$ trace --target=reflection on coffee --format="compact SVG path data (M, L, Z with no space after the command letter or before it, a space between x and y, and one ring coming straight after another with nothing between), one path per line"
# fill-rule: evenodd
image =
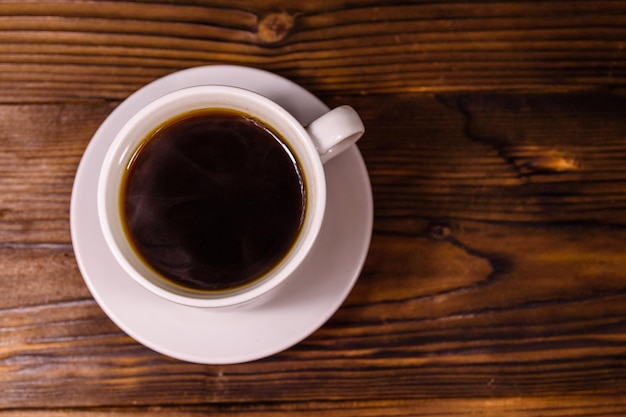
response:
M306 196L304 178L296 159L282 139L269 127L254 118L228 110L206 109L187 113L164 123L146 138L133 156L122 186L122 214L129 240L145 263L169 281L185 288L202 291L218 291L241 287L260 278L284 258L298 237L305 213Z

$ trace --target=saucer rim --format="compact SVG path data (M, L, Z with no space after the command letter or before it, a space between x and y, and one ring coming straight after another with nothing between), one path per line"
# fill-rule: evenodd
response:
M78 168L72 192L70 217L72 241L75 245L75 255L83 278L93 297L109 318L127 334L140 343L157 352L171 357L189 362L208 364L223 364L242 363L267 357L287 349L302 341L326 323L331 316L341 307L360 275L368 252L372 234L373 220L373 203L371 186L366 166L356 145L345 152L355 159L353 168L363 183L364 199L367 204L361 208L363 212L365 235L365 241L361 242L362 250L353 262L352 272L346 277L342 293L334 295L332 306L326 308L318 315L318 319L303 331L291 338L279 337L273 345L266 347L265 351L253 350L247 355L231 356L226 354L219 357L198 356L172 350L155 340L148 340L117 314L109 301L103 299L88 270L89 266L85 264L81 252L89 250L80 244L83 238L78 236L78 213L82 210L79 203L80 191L80 180L85 177L90 170L96 170L100 167L87 166L86 162L95 159L101 162L102 157L90 155L94 152L94 142L100 139L106 129L119 129L120 126L110 126L114 115L135 104L146 92L172 81L184 84L184 78L190 74L208 70L212 72L227 72L233 70L246 72L257 77L270 77L269 81L281 83L278 89L297 88L297 93L306 95L306 100L314 100L318 106L328 109L318 98L302 87L278 75L254 68L230 65L211 65L191 68L173 73L154 81L138 90L119 105L101 125L92 138L84 153ZM239 317L239 313L224 311L214 313L228 317ZM254 306L249 311L258 311L259 307ZM196 307L180 306L182 308L194 309ZM137 285L143 291L148 291ZM304 123L308 122L299 118ZM272 303L271 299L266 303Z

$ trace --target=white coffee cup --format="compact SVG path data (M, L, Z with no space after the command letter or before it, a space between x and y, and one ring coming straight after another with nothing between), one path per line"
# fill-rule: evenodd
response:
M131 278L151 292L165 299L188 306L214 308L242 306L258 300L288 279L308 255L320 231L326 204L326 186L323 164L356 142L364 132L363 122L350 106L337 107L304 127L288 112L276 103L256 93L236 87L213 85L205 85L181 89L165 95L148 104L131 117L114 138L102 165L98 184L97 197L98 215L106 243L117 261ZM139 257L133 248L126 233L121 212L121 186L131 159L140 145L157 126L180 115L199 109L228 109L249 115L272 127L285 141L295 155L306 178L306 204L304 220L298 237L286 256L263 277L246 286L224 291L199 291L172 284L157 273Z

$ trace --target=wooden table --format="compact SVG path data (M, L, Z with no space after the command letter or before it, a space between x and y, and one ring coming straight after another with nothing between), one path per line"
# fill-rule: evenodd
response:
M164 2L62 1L0 3L0 382L0 416L189 416L208 412L252 416L566 416L618 416L626 414L626 72L626 1L459 2L307 1L198 0L175 4ZM150 81L184 68L226 63L267 69L303 85L330 105L349 103L362 114L368 132L359 144L373 184L375 219L370 251L360 279L344 304L322 328L292 348L262 360L236 365L197 365L156 354L126 335L104 314L87 289L74 259L69 222L70 193L79 161L96 128L121 101Z

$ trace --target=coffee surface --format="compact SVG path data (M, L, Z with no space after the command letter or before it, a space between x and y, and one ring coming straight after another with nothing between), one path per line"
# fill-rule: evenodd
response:
M298 236L303 219L306 195L303 176L296 160L282 140L266 126L250 117L226 110L213 109L189 113L166 123L154 132L137 151L127 172L123 187L122 211L129 237L140 257L163 277L182 287L203 291L216 291L240 287L261 277L284 258Z

